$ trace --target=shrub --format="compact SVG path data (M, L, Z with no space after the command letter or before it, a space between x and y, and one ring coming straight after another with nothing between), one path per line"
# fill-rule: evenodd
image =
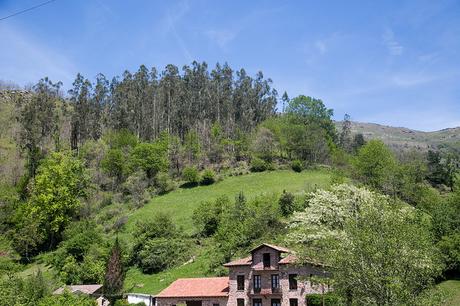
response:
M122 185L123 191L127 196L128 194L130 199L137 208L144 206L142 205L147 202L150 198L150 197L147 191L148 183L148 179L144 171L137 171L127 178L126 182Z
M166 171L169 167L168 153L167 146L162 142L158 141L154 143L141 143L136 146L131 153L129 161L131 171L134 172L138 170L144 170L148 178L152 178L159 172Z
M102 170L111 176L116 177L119 181L122 179L126 164L125 162L125 158L122 151L119 149L110 149L106 154L102 160L101 162L101 166Z
M263 160L259 158L255 157L251 160L250 170L253 172L262 172L267 170L267 163Z
M192 186L197 186L200 181L200 176L198 171L196 167L194 166L188 166L190 167L186 167L183 171L183 178L186 182L187 185Z
M220 222L220 219L223 208L224 207L230 204L229 198L225 196L221 196L214 201L205 202L201 202L197 209L193 212L193 219L198 231L202 236L206 237L210 237L216 232Z
M341 305L340 300L338 296L332 293L327 293L323 295L321 294L311 294L306 296L307 305L312 306L321 306L325 305L326 306L330 306ZM323 296L324 298L324 305L323 302Z
M284 190L279 200L279 204L281 212L283 216L287 216L291 214L294 210L294 202L295 198L293 194Z
M301 172L303 170L303 166L301 161L299 160L294 160L293 162L292 160L291 166L292 170L296 172Z
M215 174L213 170L211 169L206 169L203 173L201 179L201 184L204 185L209 185L213 184L216 180L215 178Z
M155 185L157 189L158 194L164 194L169 192L175 189L175 185L174 183L168 174L169 173L163 172L161 172L156 175L155 180Z
M138 254L138 265L144 273L156 273L172 267L182 262L186 257L190 248L189 244L184 240L177 238L157 238L148 240L145 243Z
M134 232L134 236L138 241L142 243L141 239L142 240L146 240L152 238L158 238L162 237L166 238L175 236L179 233L170 215L163 213L157 213L150 219L136 222Z

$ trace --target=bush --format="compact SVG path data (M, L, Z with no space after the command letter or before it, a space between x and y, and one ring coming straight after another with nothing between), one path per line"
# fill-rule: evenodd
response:
M148 183L148 179L144 171L137 171L127 178L125 183L122 185L123 191L127 195L129 195L129 198L137 208L142 207L150 199L150 195L147 191Z
M193 216L194 223L197 228L200 235L206 237L210 237L216 232L220 222L221 212L222 214L223 207L228 206L230 202L227 196L221 196L214 201L205 202L201 202L197 209L194 211Z
M311 294L306 296L307 305L312 306L322 306L323 304L323 296L324 298L324 305L327 306L332 306L341 305L340 300L338 296L332 293L327 293L323 295L321 294Z
M251 163L250 168L251 172L262 172L267 170L267 163L263 160L259 158L255 157L251 160Z
M183 171L183 178L186 182L187 185L192 186L197 186L200 181L200 176L198 171L196 167L194 166L188 166L190 167L186 167Z
M293 162L292 160L291 166L292 170L296 172L301 172L303 170L303 166L301 161L299 160L294 160Z
M293 194L284 190L283 189L283 193L281 196L279 200L280 209L283 216L287 216L291 214L294 210L295 207L294 202L295 198Z
M210 185L214 183L216 179L215 178L215 174L213 170L211 169L206 169L203 173L201 179L201 184L204 185Z
M177 238L158 238L147 240L138 254L138 265L144 273L156 273L172 267L184 261L190 249L189 244L184 240Z
M175 189L175 185L174 183L168 174L169 173L163 172L161 172L156 175L155 180L155 185L157 189L158 194L164 194L169 192Z

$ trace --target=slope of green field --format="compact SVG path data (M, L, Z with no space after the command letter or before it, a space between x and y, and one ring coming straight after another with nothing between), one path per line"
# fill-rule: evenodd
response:
M445 294L447 296L445 304L442 305L447 306L456 306L460 305L460 280L446 280L438 285L438 288L442 290Z
M235 197L241 191L249 198L264 193L280 193L284 190L293 192L310 189L316 185L320 187L328 184L330 179L329 173L323 170L305 171L298 173L286 170L257 173L253 173L245 175L226 178L222 181L210 186L201 186L193 188L178 189L165 195L153 198L150 203L132 213L129 217L125 232L131 233L134 225L137 220L145 220L152 217L156 212L164 212L171 215L177 226L182 227L185 232L189 234L193 233L194 229L192 217L193 212L201 202L215 199L220 196L225 195L231 198Z
M222 195L226 195L232 198L242 190L248 199L266 193L275 193L279 194L284 190L292 192L298 192L311 189L315 187L326 187L330 182L330 175L327 171L319 170L305 171L301 173L284 170L260 173L254 173L246 175L226 178L222 181L210 186L204 186L188 189L179 189L163 196L156 197L148 204L135 212L129 217L124 237L127 240L137 220L146 220L159 211L169 213L177 225L182 227L186 233L193 234L194 230L192 215L196 207L203 201L212 200ZM156 294L178 278L187 277L200 277L205 276L209 260L204 253L205 246L197 249L194 259L190 262L182 265L156 274L148 275L135 268L129 269L125 282L125 290L129 292Z

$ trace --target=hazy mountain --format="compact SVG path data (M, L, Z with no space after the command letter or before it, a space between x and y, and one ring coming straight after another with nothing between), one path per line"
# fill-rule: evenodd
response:
M443 148L452 148L456 150L460 150L460 127L449 128L431 132L425 132L402 127L394 127L372 123L352 122L352 134L362 133L366 140L371 139L379 139L391 147L397 150L407 150L414 149L426 151L430 149ZM342 122L336 122L338 131L341 131Z

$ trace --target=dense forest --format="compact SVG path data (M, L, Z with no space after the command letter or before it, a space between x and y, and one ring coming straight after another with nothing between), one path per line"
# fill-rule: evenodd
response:
M217 64L211 71L206 63L194 63L181 69L169 64L162 72L142 66L134 73L127 71L111 80L100 74L92 81L78 74L69 91L64 93L61 83L44 78L30 88L20 89L3 83L0 97L0 150L1 154L0 221L0 305L58 305L65 299L83 299L72 303L83 305L92 301L70 296L50 297L49 290L60 284L104 283L105 294L115 300L123 294L125 271L136 268L148 276L186 263L199 248L206 260L206 275L223 275L222 264L243 253L262 240L281 241L298 251L300 261L315 259L333 271L334 302L350 305L396 305L435 304L444 297L434 291L433 285L460 272L460 182L458 178L460 159L458 152L446 150L414 151L392 151L382 141L367 139L361 134L352 134L350 116L346 115L339 131L333 120L333 112L319 99L301 95L290 99L286 92L280 96L262 72L250 77L243 68L235 71L226 64ZM129 217L153 199L174 191L216 184L230 177L266 171L315 171L319 169L330 177L329 187L310 186L300 193L262 194L249 198L244 189L232 199L225 196L203 201L193 212L194 229L189 231L174 223L172 216L160 212L130 225ZM21 271L37 262L52 267L53 275L45 278L40 271L27 278L21 276Z

